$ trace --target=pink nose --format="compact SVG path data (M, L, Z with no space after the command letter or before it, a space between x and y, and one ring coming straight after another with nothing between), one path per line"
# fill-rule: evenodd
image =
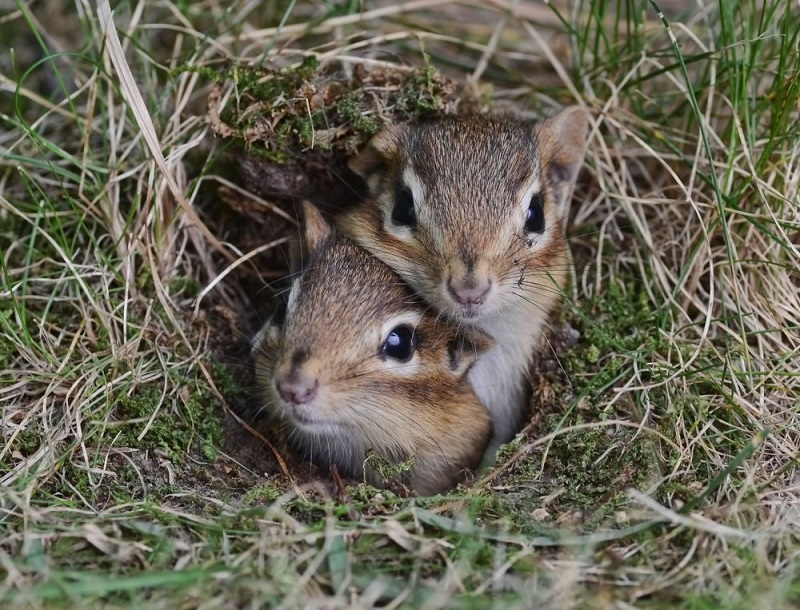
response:
M279 379L276 384L277 390L282 399L289 403L296 405L306 404L312 401L316 397L319 384L317 379L312 379L301 377L293 379Z
M453 299L458 303L462 305L479 305L484 303L491 289L491 281L486 279L475 281L458 281L451 279L448 283L448 289Z

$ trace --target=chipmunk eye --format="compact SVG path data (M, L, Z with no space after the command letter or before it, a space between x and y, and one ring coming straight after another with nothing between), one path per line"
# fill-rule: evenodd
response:
M413 228L415 227L417 222L412 192L408 187L398 182L395 188L395 203L392 212L392 221L396 224Z
M534 193L531 197L528 210L526 212L525 231L529 233L542 233L545 228L545 221L543 207L543 197L541 193Z
M398 326L391 330L381 350L382 354L390 358L403 362L407 362L413 354L414 350L414 330L407 326Z

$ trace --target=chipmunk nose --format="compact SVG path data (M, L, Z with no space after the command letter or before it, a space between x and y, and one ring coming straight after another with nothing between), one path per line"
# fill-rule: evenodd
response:
M277 381L276 385L278 393L285 402L295 405L300 405L309 403L316 397L319 385L318 378L311 379L304 377L295 377L291 378L282 378Z
M487 278L481 279L468 279L456 280L452 277L448 282L448 290L453 299L458 303L462 305L479 305L484 303L491 289L492 285L491 281Z

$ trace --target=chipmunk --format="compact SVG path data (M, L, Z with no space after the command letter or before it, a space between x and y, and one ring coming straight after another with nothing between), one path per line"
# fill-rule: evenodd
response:
M338 228L393 269L432 306L461 328L481 329L495 340L495 345L469 371L470 382L492 418L494 431L490 452L520 431L530 400L529 370L542 329L561 295L566 278L568 258L565 230L571 191L585 155L589 115L576 105L534 126L508 117L469 116L441 118L418 123L389 126L372 138L365 150L351 161L351 168L366 180L371 197L336 220Z
M447 491L464 478L466 471L478 465L491 435L491 421L465 376L477 357L491 348L492 340L478 329L457 329L434 314L390 268L344 236L338 236L313 205L305 202L305 239L309 255L305 268L294 279L287 298L256 336L253 349L257 378L267 405L289 429L289 442L314 463L324 466L335 465L344 476L363 476L375 486L386 483L367 458L369 450L395 464L414 458L407 475L411 486L418 494L428 495Z

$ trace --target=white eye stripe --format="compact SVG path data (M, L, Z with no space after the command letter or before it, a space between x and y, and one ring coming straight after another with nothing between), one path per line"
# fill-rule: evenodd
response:
M413 230L409 227L392 221L393 210L396 203L395 198L395 190L391 189L392 194L384 199L384 230L394 237L404 241L414 241ZM421 182L410 166L406 166L400 178L404 187L407 187L411 194L415 210L419 207L421 201L423 201L423 188Z
M527 211L530 203L530 200L533 194L542 191L541 181L537 178L526 190L522 196L520 205L523 211Z
M411 191L415 206L420 204L424 199L424 191L422 183L419 178L410 166L406 166L401 177L403 182Z
M511 214L506 219L506 227L507 234L515 236L526 235L524 229L524 225L527 213L530 206L532 196L536 193L540 193L542 188L542 181L537 177L533 181L523 192L519 200L519 207L521 214L518 216ZM547 206L545 206L545 217L547 217Z
M288 295L286 303L287 312L294 309L298 298L300 278L295 278L292 283L291 288Z

